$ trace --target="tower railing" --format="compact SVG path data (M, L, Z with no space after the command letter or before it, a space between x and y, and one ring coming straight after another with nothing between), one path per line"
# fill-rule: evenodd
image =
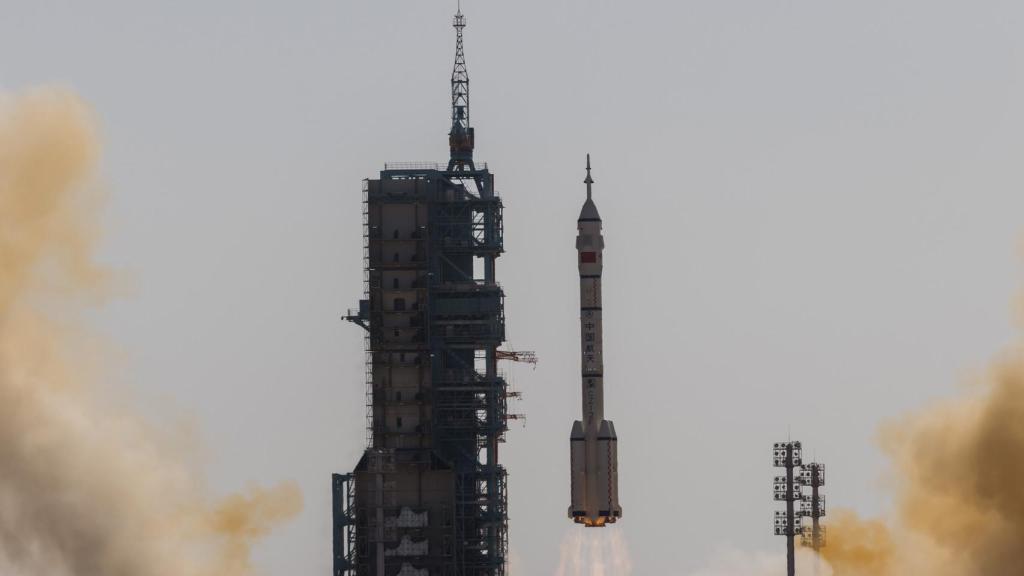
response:
M374 412L373 399L373 356L371 330L366 330L364 334L364 392L366 425L365 430L365 443L368 449L373 447L373 416ZM369 303L370 299L370 238L369 181L364 179L362 189L363 270L363 301Z

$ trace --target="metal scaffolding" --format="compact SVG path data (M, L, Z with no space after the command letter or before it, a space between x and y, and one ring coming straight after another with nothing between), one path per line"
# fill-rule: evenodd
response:
M354 488L352 475L333 474L333 507L332 511L334 552L333 570L334 576L344 576L355 567L356 555L356 536L355 519L352 514L354 510Z
M503 442L509 418L508 399L516 397L497 368L498 359L537 361L531 353L509 354L498 351L505 339L504 292L495 279L495 261L503 251L502 204L493 187L493 177L487 169L450 171L401 165L364 184L364 231L365 299L345 317L366 329L368 450L353 476L376 474L376 480L359 481L342 517L355 518L355 542L347 574L379 576L394 570L435 569L446 575L504 575L507 552L507 472L498 462L498 444ZM379 551L402 550L402 530L382 531L382 522L401 513L402 490L388 491L413 476L420 477L428 470L446 470L451 479L451 500L439 495L433 505L451 510L450 517L408 534L406 553L418 542L441 542L426 553L394 560ZM390 449L394 465L372 473L371 454ZM414 407L418 424L409 430L400 421ZM399 397L398 379L405 378L415 395Z
M365 328L367 448L352 474L335 478L335 576L504 576L507 556L507 473L499 463L498 445L503 442L509 418L508 400L517 397L496 367L500 359L537 362L533 353L499 351L505 339L504 293L495 276L496 260L503 252L503 206L487 164L473 161L474 131L469 122L469 81L462 38L466 21L460 10L455 17L456 55L452 78L452 122L449 134L450 158L447 163L387 163L379 178L363 181L363 241L364 295L357 310L351 310L344 318Z

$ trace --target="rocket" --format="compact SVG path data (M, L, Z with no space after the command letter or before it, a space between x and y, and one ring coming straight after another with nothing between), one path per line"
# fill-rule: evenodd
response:
M604 418L602 318L601 280L604 241L602 233L602 222L592 196L593 180L591 176L590 158L587 154L587 196L578 220L578 235L576 241L580 288L581 356L582 388L582 420L573 422L570 437L571 497L568 515L574 522L590 527L600 527L617 521L623 515L618 498L617 440L613 423Z

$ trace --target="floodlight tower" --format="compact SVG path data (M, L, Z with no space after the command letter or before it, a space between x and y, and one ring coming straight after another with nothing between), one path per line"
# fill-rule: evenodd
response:
M803 466L800 473L801 485L811 488L811 495L802 497L801 504L801 516L812 518L812 525L809 530L801 531L801 545L812 548L817 555L825 545L825 528L820 525L820 519L826 515L825 497L820 494L820 488L825 485L825 468L823 464L817 463L808 463Z
M773 451L773 465L777 468L783 468L787 471L785 476L774 476L774 500L786 502L786 511L776 511L774 515L774 531L775 535L785 536L787 540L787 576L795 576L795 556L794 537L802 532L801 517L795 514L795 502L802 500L802 496L795 470L802 466L802 449L800 441L788 441L774 444Z

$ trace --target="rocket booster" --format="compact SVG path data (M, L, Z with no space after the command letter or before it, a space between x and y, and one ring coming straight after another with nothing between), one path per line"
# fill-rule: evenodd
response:
M568 515L575 522L591 527L600 527L617 521L623 514L618 499L617 438L613 422L604 419L601 277L604 244L601 219L592 198L592 182L589 153L587 159L587 197L578 220L578 235L576 241L580 287L581 350L582 386L582 419L573 423L570 438L571 498Z

